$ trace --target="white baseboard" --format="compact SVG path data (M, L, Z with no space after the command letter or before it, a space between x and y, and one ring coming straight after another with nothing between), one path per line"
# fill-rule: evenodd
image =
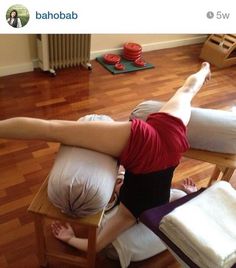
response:
M144 52L150 51L176 47L194 44L202 43L206 40L207 36L208 35L199 35L201 36L187 38L183 39L179 39L167 41L163 41L152 43L145 44L141 44ZM101 50L93 51L92 50L90 56L92 61L95 58L103 55L107 53L122 53L120 52L124 49L121 47L117 48L109 48Z
M13 65L0 66L0 77L3 76L11 75L16 74L27 72L33 71L34 67L32 62L27 62L29 63L24 63Z

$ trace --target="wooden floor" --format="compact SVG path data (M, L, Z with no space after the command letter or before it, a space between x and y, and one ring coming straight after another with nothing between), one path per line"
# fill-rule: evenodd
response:
M0 78L0 119L18 116L26 116L50 119L64 119L75 120L84 115L94 113L107 114L118 120L127 120L130 112L135 105L144 100L153 99L166 101L183 82L186 77L197 70L200 65L199 55L201 46L195 45L145 53L144 56L147 61L155 65L154 69L147 70L119 75L112 75L96 62L92 62L93 70L89 71L77 68L58 71L55 78L50 77L45 73L38 71ZM31 217L26 210L35 193L51 168L59 145L40 141L18 141L0 140L0 267L25 267L30 268L39 267L36 255L36 245L34 235L34 228ZM212 67L212 81L206 85L193 101L193 106L230 110L232 106L236 104L236 68L219 69ZM174 181L177 182L190 175L200 187L206 184L213 167L209 164L183 159L183 160L175 175ZM169 267L174 268L180 267L167 251L146 261L130 264L131 268L165 268ZM101 253L97 258L97 267L110 268L120 267L118 262L109 261ZM51 263L51 267L69 267L62 264ZM236 186L236 178L235 174L231 182Z

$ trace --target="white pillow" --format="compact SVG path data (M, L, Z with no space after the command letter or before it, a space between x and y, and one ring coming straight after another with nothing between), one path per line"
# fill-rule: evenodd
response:
M76 147L61 145L52 169L49 175L48 190L48 196L51 202L63 212L71 216L83 216L96 213L105 207L109 201L113 191L116 179L118 169L117 160L108 155L93 151ZM106 116L90 115L80 119L80 120L113 121L110 117Z
M188 138L191 148L223 153L236 154L236 115L230 112L219 110L199 108L192 108L191 118L187 128L187 134ZM158 112L164 103L150 100L143 102L136 106L132 112L129 118L139 118L146 121L148 115L152 113Z

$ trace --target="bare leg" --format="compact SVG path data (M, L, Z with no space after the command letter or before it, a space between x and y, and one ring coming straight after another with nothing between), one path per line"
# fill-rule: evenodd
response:
M62 120L47 120L19 117L0 121L0 138L15 139L38 139L63 143L62 144L82 147L105 153L117 157L120 155L127 142L130 135L131 122L103 122L105 121L93 122L68 121Z
M0 122L0 138L15 139L39 139L58 142L68 145L83 147L105 153L117 157L120 155L128 140L130 135L131 123L129 122L83 122L74 121L52 120L45 120L29 118L12 118ZM201 69L196 73L190 76L183 85L168 102L164 105L160 111L168 113L179 118L180 118L186 126L190 118L191 110L190 108L191 100L202 86L210 74L209 63L203 63Z
M201 69L196 73L188 77L183 86L179 89L177 91L171 99L161 108L160 112L163 112L168 113L176 117L181 119L185 125L187 125L189 121L191 114L191 102L193 98L201 88L205 82L209 79L210 79L210 68L209 63L205 62L203 63L202 64Z
M116 214L111 218L109 220L104 227L98 234L96 248L97 253L104 248L113 241L117 238L117 236L129 228L136 223L136 219L132 215L121 203ZM70 225L67 225L65 228L60 222L54 222L51 226L53 235L59 239L82 251L87 251L88 244L88 240L75 237L74 233Z

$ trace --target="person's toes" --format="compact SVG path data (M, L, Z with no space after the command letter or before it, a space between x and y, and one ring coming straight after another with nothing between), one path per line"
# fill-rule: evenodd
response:
M204 68L210 68L210 64L207 62L203 62L201 67Z

